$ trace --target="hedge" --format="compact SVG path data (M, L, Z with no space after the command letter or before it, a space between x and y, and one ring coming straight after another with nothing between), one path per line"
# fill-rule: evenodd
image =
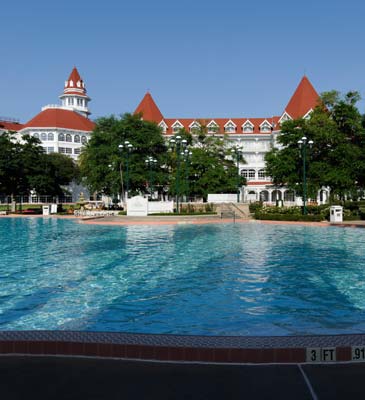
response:
M255 218L259 220L266 220L287 221L302 221L315 222L319 222L323 220L323 218L319 215L307 215L285 214L275 214L255 213Z

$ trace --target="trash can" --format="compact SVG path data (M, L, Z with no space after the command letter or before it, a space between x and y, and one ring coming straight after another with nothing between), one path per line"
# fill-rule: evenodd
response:
M330 222L333 223L339 222L343 222L343 207L341 206L331 206L330 209Z
M47 216L50 215L50 206L48 205L43 205L42 208L42 214Z
M55 203L51 204L51 206L50 213L53 214L57 214L57 210L58 206L56 203Z

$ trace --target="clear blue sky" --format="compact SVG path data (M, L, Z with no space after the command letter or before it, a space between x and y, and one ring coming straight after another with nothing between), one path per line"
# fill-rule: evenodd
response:
M20 118L23 123L33 117L44 104L56 103L72 67L76 65L87 86L93 118L100 116L134 111L148 88L165 117L262 117L280 114L305 72L318 92L336 89L344 92L355 89L365 97L365 2L361 0L273 1L217 0L141 0L137 1L109 0L98 1L82 0L64 1L24 0L3 2L0 9L1 17L0 29L1 47L0 78L0 115ZM365 107L363 100L359 105L362 112Z

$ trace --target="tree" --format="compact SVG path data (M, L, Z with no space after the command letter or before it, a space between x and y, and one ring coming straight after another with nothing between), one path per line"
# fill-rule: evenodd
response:
M181 193L187 193L187 183L188 185L189 194L201 197L206 200L209 193L237 193L237 184L242 185L247 181L241 175L238 182L238 173L236 164L227 145L227 140L225 136L221 137L206 134L207 128L202 124L200 128L195 128L194 136L183 130L179 132L179 135L187 140L187 143L191 145L190 149L192 154L188 165L185 161L182 166L181 176L186 176L186 168L188 168L188 176L182 180L182 188ZM171 193L175 194L176 161L172 160L172 164L173 171L170 189ZM241 156L240 163L245 163L244 159Z
M281 134L278 138L280 149L275 148L266 154L265 159L267 164L266 169L276 185L285 185L302 195L302 162L297 142L303 135L314 142L313 148L309 152L308 156L307 171L308 192L313 198L322 186L330 187L332 197L336 195L342 198L347 194L352 193L364 185L364 169L365 165L363 151L365 140L365 131L361 116L356 107L360 95L356 92L349 92L342 98L337 91L322 93L322 104L315 109L308 120L301 119L283 122L281 129Z
M128 155L129 179L129 187L131 192L147 192L149 177L149 172L144 162L149 155L156 158L160 167L167 164L167 149L160 128L154 123L142 120L140 115L125 114L120 118L113 116L100 118L96 122L96 126L90 140L84 148L80 156L80 170L85 182L92 191L96 191L111 195L115 195L121 193L123 198L126 185L126 170L127 154L120 151L118 146L128 140L133 146L133 151ZM155 184L160 187L167 183L167 173L160 168L155 174Z
M73 160L64 155L54 153L52 154L45 154L39 140L28 135L23 135L21 141L17 140L14 132L9 132L0 136L0 193L11 196L12 198L29 194L32 189L39 194L50 195L60 195L64 192L62 186L67 184L78 176L78 169Z

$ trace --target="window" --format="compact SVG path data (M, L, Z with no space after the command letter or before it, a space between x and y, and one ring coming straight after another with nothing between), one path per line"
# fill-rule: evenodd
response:
M210 122L212 123L209 123L207 127L208 129L208 133L212 133L213 134L218 132L219 131L219 127L218 126L215 122Z
M66 142L72 142L72 139L71 134L67 134L66 137Z
M247 123L243 125L243 132L246 133L252 133L253 131L253 126L249 123Z
M184 126L180 123L178 122L175 122L174 126L173 124L173 133L175 134L180 132L180 131L183 127Z
M235 125L231 122L229 122L225 127L225 132L228 133L235 133L236 129L235 130Z
M59 141L65 141L65 135L63 133L59 133L58 138Z
M75 86L74 85L73 81L71 80L70 79L69 86L71 87Z
M81 138L81 142L82 144L86 144L87 143L87 139L86 136L82 136Z
M242 171L241 169L241 176L245 178L248 178L248 170L247 169L243 169Z
M35 138L39 139L39 134L38 133L34 133L33 136Z
M72 154L72 148L64 147L59 147L59 153L66 154Z
M200 124L198 122L194 122L190 127L190 131L192 134L196 134L199 133L200 128Z
M254 179L256 174L254 169L250 169L249 171L248 169L248 178L250 179Z
M81 148L75 148L74 150L74 154L78 154L77 155L81 153Z
M48 133L48 141L53 141L54 139L54 134L52 133Z
M75 135L74 138L74 142L76 143L80 143L80 136L79 135Z
M265 123L261 125L260 130L262 132L271 132L271 128L270 123L269 125L266 121Z
M41 139L42 141L46 141L47 139L47 134L45 133L41 133Z
M264 169L260 169L258 172L258 178L261 179L265 179L266 175L265 177L265 171Z
M47 152L48 154L53 153L54 153L54 147L47 147Z

